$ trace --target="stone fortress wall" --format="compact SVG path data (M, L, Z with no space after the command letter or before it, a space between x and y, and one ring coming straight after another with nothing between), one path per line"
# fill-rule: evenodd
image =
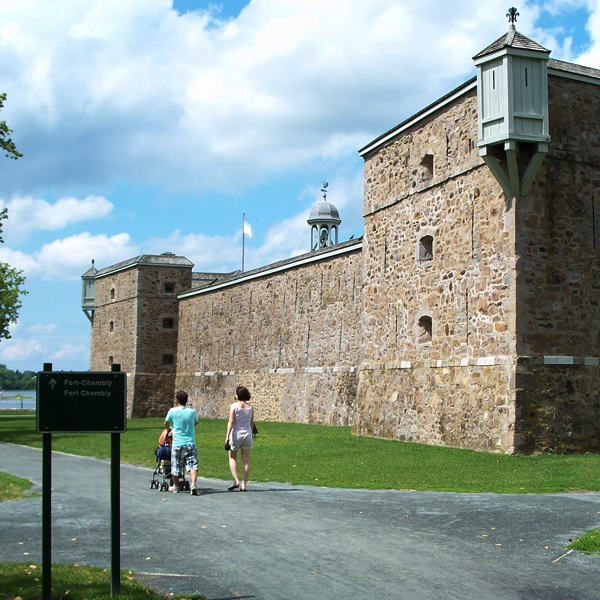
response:
M112 363L121 364L121 370L128 373L128 415L133 416L154 416L162 413L165 403L172 404L175 375L177 367L178 305L177 294L191 287L191 264L186 258L184 266L172 266L168 264L171 258L167 256L167 264L145 264L144 256L103 270L96 275L96 306L93 319L91 353L91 370L109 370Z
M600 434L600 374L598 358L600 354L600 203L598 192L600 185L600 140L598 126L600 106L600 87L570 78L551 76L549 80L549 119L552 142L531 194L516 201L517 309L517 363L515 377L517 430L521 447L531 451L598 451Z
M130 415L165 415L177 388L187 389L201 417L225 418L236 386L245 384L252 393L258 419L352 426L355 434L476 449L526 453L539 452L598 451L600 419L600 323L597 317L600 280L598 216L600 72L561 66L556 60L548 81L551 147L527 195L509 197L479 155L477 144L477 85L471 81L365 148L364 237L252 271L192 287L191 266L162 264L147 266L134 261L124 269L109 268L98 274L92 341L92 369L106 368L109 355L130 375ZM532 150L523 143L518 166L524 170ZM176 294L164 294L163 282L176 281ZM174 331L160 325L175 314ZM173 352L176 366L163 362Z
M515 299L514 214L506 206L503 191L477 153L477 96L471 87L445 107L365 156L365 212L363 304L363 359L359 380L354 430L357 434L474 448L510 450L513 445L514 399L510 386L515 330ZM426 331L418 322L424 317L430 319L431 331ZM423 254L423 243L429 237L431 248Z
M329 251L318 251L309 263L298 265L293 263L284 270L270 269L251 272L215 290L211 289L180 298L177 388L185 388L194 400L199 416L226 418L237 385L245 385L251 392L258 419L301 422L331 425L347 425L352 423L357 367L360 361L361 242L357 240L336 246L335 256Z
M358 387L354 431L359 434L474 448L522 452L598 450L600 408L598 290L598 220L597 199L599 152L596 118L600 105L597 85L551 75L548 85L552 147L528 196L506 199L499 184L476 154L477 116L474 92L469 92L415 130L411 129L365 158L364 320L370 325L363 328L364 352ZM433 237L432 259L419 259L419 243L424 234ZM432 340L420 341L419 317L431 316Z

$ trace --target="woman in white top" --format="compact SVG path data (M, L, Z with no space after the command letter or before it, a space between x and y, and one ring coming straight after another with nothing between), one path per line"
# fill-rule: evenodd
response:
M253 446L252 432L254 421L253 409L249 403L251 395L246 387L238 386L235 392L236 402L232 403L230 407L226 438L225 443L230 445L229 456L229 464L234 482L228 489L230 491L240 488L240 491L245 492L250 468L250 453ZM240 486L240 481L238 477L237 458L238 450L241 450L241 458L243 466L243 478Z

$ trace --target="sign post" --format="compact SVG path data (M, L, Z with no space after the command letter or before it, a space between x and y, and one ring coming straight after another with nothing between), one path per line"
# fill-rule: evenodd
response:
M42 545L42 600L50 600L51 594L51 433L111 433L111 469L110 474L111 504L111 591L113 596L120 593L120 433L126 432L126 374L120 371L120 365L112 364L110 372L52 372L52 364L44 363L44 371L37 373L37 432L43 434Z

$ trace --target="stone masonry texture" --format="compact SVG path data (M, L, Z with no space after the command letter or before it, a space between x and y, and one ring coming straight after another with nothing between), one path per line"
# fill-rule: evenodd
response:
M98 277L92 336L92 370L107 370L112 360L128 373L129 416L164 416L177 389L186 389L200 417L225 419L237 384L250 388L257 419L351 426L354 434L480 450L523 453L599 451L600 405L600 260L600 128L600 87L588 79L549 74L550 149L526 197L507 197L480 156L477 144L477 90L471 84L409 125L400 127L364 155L364 237L339 251L299 256L281 268L239 276L191 292L191 269L138 265ZM528 144L520 144L518 161L521 177L534 151ZM176 293L165 293L163 283L175 282Z

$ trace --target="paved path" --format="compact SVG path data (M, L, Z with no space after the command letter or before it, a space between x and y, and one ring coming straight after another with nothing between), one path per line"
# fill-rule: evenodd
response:
M566 553L562 546L583 531L600 526L600 493L533 495L463 494L333 489L252 482L247 493L226 492L227 482L199 478L199 496L169 494L149 489L151 469L121 465L122 567L136 571L144 582L164 592L202 593L212 600L247 598L266 600L382 599L387 600L597 600L600 596L600 558ZM110 567L110 529L109 462L54 453L53 458L53 562L78 563ZM41 498L0 503L0 561L41 561ZM0 443L0 470L32 480L41 491L41 450Z

